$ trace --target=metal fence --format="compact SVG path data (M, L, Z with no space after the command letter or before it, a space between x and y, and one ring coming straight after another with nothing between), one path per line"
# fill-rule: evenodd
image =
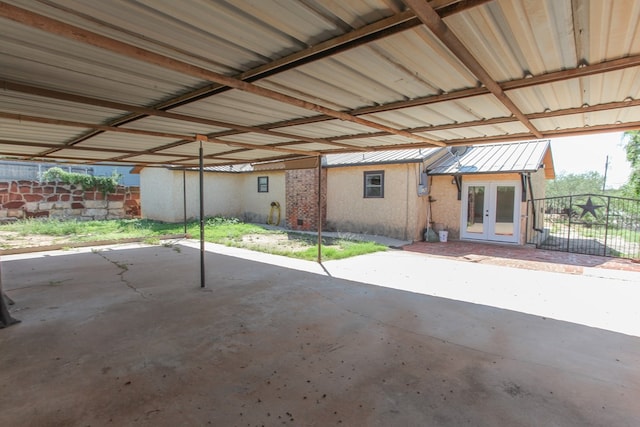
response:
M528 228L527 242L539 248L566 252L625 258L640 258L640 200L594 194L585 194L532 200L529 201L528 212L534 213L528 217L533 221L533 231Z

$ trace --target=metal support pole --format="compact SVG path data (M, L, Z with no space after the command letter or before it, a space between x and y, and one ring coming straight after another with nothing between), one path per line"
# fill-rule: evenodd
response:
M200 139L199 156L199 180L200 218L200 262L201 288L205 288L205 251L204 228L204 163L203 154L202 139Z
M318 200L317 211L318 209L317 217L318 225L317 223L318 245L317 262L320 263L322 262L322 251L321 247L322 241L322 218L323 220L322 211L322 157L318 155L317 159L318 189Z
M572 208L573 204L572 197L570 194L569 198L568 219L567 233L567 237L566 252L570 252L571 231L572 217L573 212Z
M187 212L186 191L186 170L183 169L183 211L184 231L185 236L187 233Z

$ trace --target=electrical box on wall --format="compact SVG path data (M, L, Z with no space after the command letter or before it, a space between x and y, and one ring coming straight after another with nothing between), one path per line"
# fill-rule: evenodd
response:
M427 195L429 191L428 186L428 178L427 173L421 173L420 175L420 179L417 192L418 192L418 196L425 196Z

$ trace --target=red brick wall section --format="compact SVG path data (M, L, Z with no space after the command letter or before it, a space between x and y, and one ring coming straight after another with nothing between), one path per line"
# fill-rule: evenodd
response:
M139 187L129 187L119 186L115 193L104 196L101 192L90 190L85 192L81 186L53 182L23 181L2 181L0 185L0 221L24 218L45 217L88 220L132 218L140 216L140 192Z
M318 220L318 194L317 169L301 169L299 170L290 170L286 172L285 179L286 193L287 227L294 230L309 230L313 231L317 230ZM322 170L322 227L324 228L326 224L326 170Z

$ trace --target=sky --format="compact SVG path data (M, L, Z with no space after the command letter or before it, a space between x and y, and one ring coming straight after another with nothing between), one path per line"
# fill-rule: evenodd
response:
M607 156L609 164L607 171L606 188L618 188L626 183L631 172L630 164L626 159L626 155L622 138L624 132L615 132L571 137L555 138L551 139L551 147L556 175L563 173L579 174L594 171L604 175Z

